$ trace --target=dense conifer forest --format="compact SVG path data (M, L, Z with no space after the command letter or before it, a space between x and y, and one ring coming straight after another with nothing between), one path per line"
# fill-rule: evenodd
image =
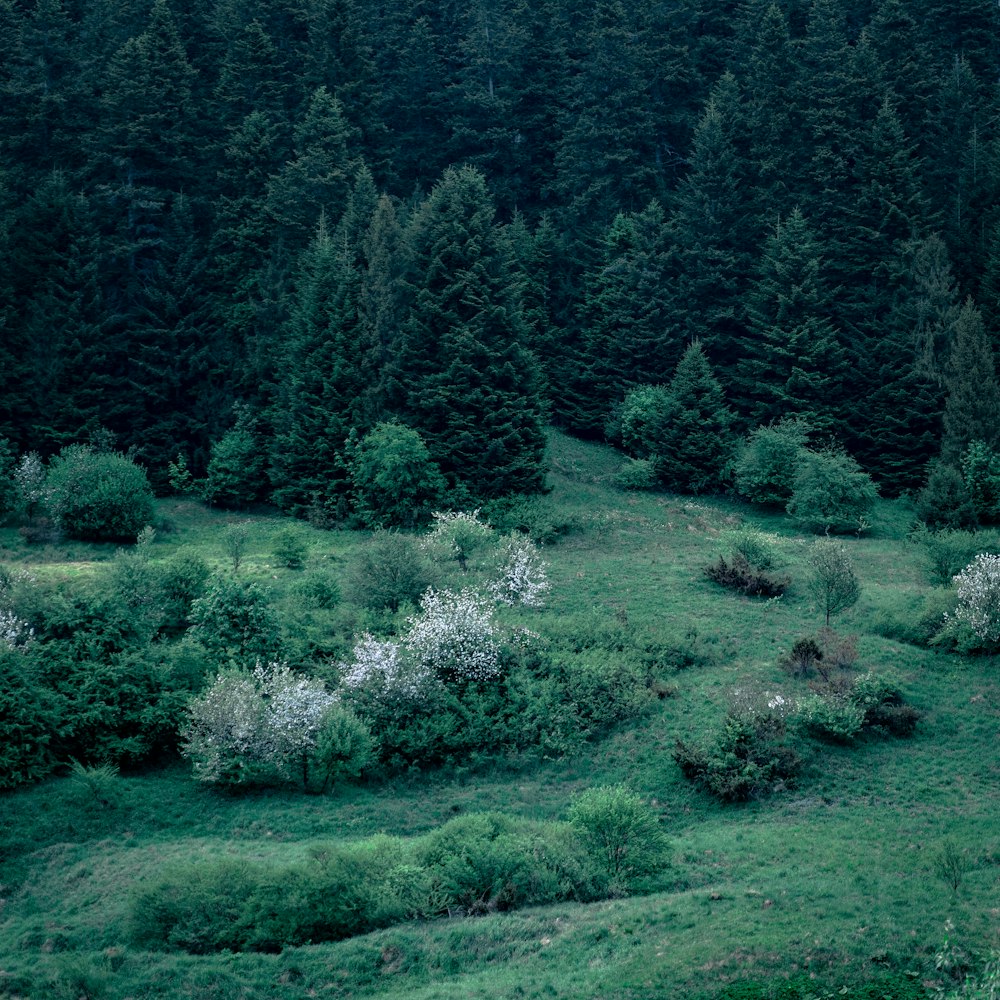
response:
M972 439L995 445L999 401L992 356L1000 330L997 110L998 7L988 0L841 2L622 3L602 0L584 11L560 2L384 3L350 0L169 3L2 2L0 241L3 245L0 438L46 457L102 428L138 457L161 490L178 458L199 478L228 431L252 436L258 480L235 500L273 499L289 511L344 515L352 447L382 421L415 429L454 495L483 499L540 487L544 421L584 436L617 440L616 410L630 389L669 382L688 343L699 340L739 431L798 414L822 440L847 449L890 495L922 485L927 461L943 451L954 463Z

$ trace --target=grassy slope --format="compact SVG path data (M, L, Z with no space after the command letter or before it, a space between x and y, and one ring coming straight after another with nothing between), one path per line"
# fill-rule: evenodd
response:
M896 672L910 700L928 714L914 739L815 750L799 788L773 800L723 809L685 784L669 755L675 735L696 736L720 722L729 689L747 679L794 692L797 684L777 664L792 642L821 624L802 586L806 539L784 517L763 517L730 503L619 493L611 483L620 459L612 451L555 437L552 450L554 502L582 528L548 552L554 586L550 607L537 618L540 633L588 614L661 638L697 635L715 662L667 677L677 692L639 722L614 734L577 759L494 773L418 776L397 786L350 789L321 800L277 793L230 799L194 786L182 768L121 780L121 803L111 811L87 802L71 782L59 779L0 800L0 899L0 993L46 996L278 997L325 996L441 997L628 997L691 995L744 975L783 976L804 968L833 986L890 967L933 978L933 958L952 920L952 940L979 953L998 944L1000 910L994 909L1000 849L996 736L1000 693L993 658L965 660L906 647L870 634L874 612L926 587L919 552L903 539L907 517L900 505L882 505L871 536L847 540L866 593L839 626L860 636L861 666ZM657 803L675 849L674 865L661 892L645 898L400 927L335 945L298 949L279 956L240 955L206 958L135 953L122 944L130 890L174 860L221 854L249 857L296 856L317 840L421 832L461 812L497 808L537 817L562 816L572 794L584 786L622 780ZM746 515L772 532L794 586L780 602L751 601L720 591L701 578L699 569L721 551L717 534ZM186 503L166 507L177 530L157 541L157 553L192 545L221 562L217 530L225 518ZM85 576L114 550L75 546L48 552L35 572L60 577ZM933 858L945 839L953 839L975 863L956 896L931 873ZM267 540L280 522L260 524L245 570L282 586L282 572L269 567ZM339 567L356 541L346 533L316 534L313 557ZM0 559L23 558L10 540Z

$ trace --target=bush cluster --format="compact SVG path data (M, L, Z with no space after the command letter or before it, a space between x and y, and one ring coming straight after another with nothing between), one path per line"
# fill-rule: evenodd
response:
M655 815L632 793L619 789L595 789L575 802L568 822L537 823L488 812L458 818L411 842L382 835L356 844L313 847L308 862L281 866L226 860L176 867L136 894L131 907L131 937L138 946L205 954L222 950L276 952L285 947L338 940L408 919L455 915L476 915L565 900L588 901L631 891L666 863L666 844Z
M810 428L801 420L786 420L779 423L757 428L747 439L735 460L734 473L736 492L752 502L772 506L783 506L789 514L814 533L840 533L865 530L877 493L874 483L851 456L836 449L812 450L807 445Z

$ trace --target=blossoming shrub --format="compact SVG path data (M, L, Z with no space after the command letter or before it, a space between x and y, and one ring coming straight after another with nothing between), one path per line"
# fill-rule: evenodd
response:
M489 583L489 592L497 602L510 606L521 605L531 608L543 607L551 585L547 577L547 564L542 560L537 546L525 535L514 532L503 538L500 545L496 577Z
M335 774L356 774L372 756L371 740L363 726L319 680L295 675L285 664L273 663L265 665L258 663L252 671L232 670L221 672L212 686L189 705L189 719L182 752L192 760L197 779L218 784L297 783L308 789L324 789Z
M991 644L1000 643L1000 554L981 553L954 578L959 603L954 612L954 619L969 626L978 637Z

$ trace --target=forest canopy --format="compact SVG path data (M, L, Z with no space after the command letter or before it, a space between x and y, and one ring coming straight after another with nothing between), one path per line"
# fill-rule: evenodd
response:
M630 391L670 383L689 344L698 341L736 436L787 417L807 421L817 446L845 448L888 494L919 487L939 453L953 467L973 442L996 446L1000 401L993 361L1000 324L1000 254L996 253L1000 162L987 125L997 117L998 6L986 0L956 4L815 0L656 4L600 0L583 15L562 0L420 4L339 0L92 2L0 1L0 248L0 439L47 458L103 429L144 465L158 490L178 463L238 504L268 498L289 511L339 518L351 506L360 444L382 424L410 428L432 492L457 504L541 488L546 420L582 436L603 437Z

